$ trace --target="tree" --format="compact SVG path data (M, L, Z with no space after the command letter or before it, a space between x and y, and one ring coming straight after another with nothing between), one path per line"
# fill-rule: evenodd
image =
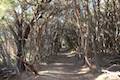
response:
M17 67L18 67L20 71L24 71L25 66L24 64L29 57L28 61L32 63L38 61L38 62L45 61L49 61L49 56L57 55L61 47L61 39L67 40L66 41L66 45L68 44L69 47L74 48L80 55L84 55L84 58L87 64L91 69L92 67L92 63L90 63L94 58L95 60L95 64L97 68L97 70L100 70L103 65L104 61L102 57L107 54L119 54L120 50L119 48L120 46L120 42L119 44L120 39L119 16L120 7L119 4L119 0L108 0L104 1L98 0L73 0L75 1L69 0L17 0L19 1L14 1L14 6L10 10L4 9L4 11L8 11L6 15L3 18L5 19L5 23L4 23L10 31L14 38L17 50L16 58L17 60ZM12 0L7 2L7 4L11 3L13 2ZM1 3L4 5L5 2Z

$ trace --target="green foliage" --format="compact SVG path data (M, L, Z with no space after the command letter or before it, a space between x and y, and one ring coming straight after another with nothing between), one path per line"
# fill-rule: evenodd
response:
M14 4L15 6L15 1L13 0L0 0L0 19L5 15L6 11L12 8L13 6Z

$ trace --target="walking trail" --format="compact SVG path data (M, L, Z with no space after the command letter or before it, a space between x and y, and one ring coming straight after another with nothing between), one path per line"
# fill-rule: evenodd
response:
M81 64L83 62L79 61L75 61L78 60L74 57L69 57L66 55L60 55L58 56L53 56L49 61L51 62L49 62L50 64L41 63L39 67L39 75L36 76L30 73L29 74L27 73L23 73L21 76L21 80L94 80L95 78L96 76L97 78L97 74L91 72L89 68Z

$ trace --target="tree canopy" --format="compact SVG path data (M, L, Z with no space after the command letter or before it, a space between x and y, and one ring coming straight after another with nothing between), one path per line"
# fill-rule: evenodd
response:
M0 17L1 21L0 24L0 36L1 40L0 47L1 45L1 50L5 50L4 51L0 53L0 58L3 62L2 63L9 67L13 66L17 67L19 72L21 73L26 70L26 66L33 70L30 70L36 74L38 72L34 69L33 64L40 64L43 62L47 64L52 63L52 59L54 61L58 59L58 56L67 56L67 58L73 54L74 54L75 60L79 60L78 61L74 61L75 63L79 62L83 64L88 66L91 70L93 70L95 65L95 69L99 72L102 68L110 66L113 64L120 64L119 58L120 52L120 13L120 0L1 0L0 3L0 12L1 10ZM62 57L61 60L64 59Z

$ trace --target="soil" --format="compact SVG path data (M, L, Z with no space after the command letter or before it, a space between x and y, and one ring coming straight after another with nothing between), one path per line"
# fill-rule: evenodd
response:
M36 64L37 70L39 74L40 75L34 75L32 72L28 71L22 73L18 76L15 76L4 79L0 79L1 80L96 80L96 79L100 74L97 72L91 71L86 65L82 65L85 63L81 60L77 61L79 59L77 59L73 56L74 57L69 57L66 55L61 55L57 56L53 56L50 58L48 63L44 63Z

